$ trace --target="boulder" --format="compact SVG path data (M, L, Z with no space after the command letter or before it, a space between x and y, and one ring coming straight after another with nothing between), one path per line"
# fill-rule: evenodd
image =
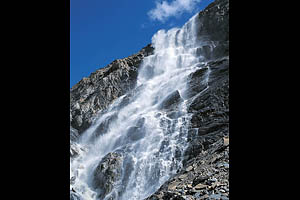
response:
M115 152L111 152L113 153L108 153L99 163L96 168L94 172L93 183L93 187L98 190L100 191L98 196L101 200L102 199L111 192L113 188L117 183L117 182L121 180L122 171L123 159L123 155L119 153Z
M183 99L182 99L178 90L175 91L170 94L160 103L159 108L160 109L168 109L173 108L179 104L179 103L183 101Z

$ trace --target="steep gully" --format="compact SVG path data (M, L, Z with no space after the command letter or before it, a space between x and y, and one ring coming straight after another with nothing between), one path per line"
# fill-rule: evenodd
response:
M142 49L139 53L124 59L116 60L105 68L98 70L89 77L82 80L71 89L71 108L70 112L71 124L70 132L71 136L71 150L70 199L77 199L184 199L219 198L227 198L229 194L228 171L228 138L229 134L228 125L229 120L228 91L229 87L228 22L228 0L217 0L205 9L193 17L181 28L174 28L168 31L160 30L152 37L152 44Z

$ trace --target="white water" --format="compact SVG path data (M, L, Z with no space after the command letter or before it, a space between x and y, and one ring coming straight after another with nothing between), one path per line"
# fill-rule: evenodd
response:
M182 166L183 154L187 145L187 128L190 117L186 110L186 80L189 75L196 70L205 65L205 61L197 51L203 44L196 34L197 26L194 15L181 29L175 28L168 31L162 30L158 31L152 38L152 44L155 49L154 54L145 58L142 63L137 80L137 86L128 105L121 107L120 105L125 95L116 100L111 106L96 119L94 123L82 136L78 145L87 149L81 152L80 156L71 162L71 176L76 178L74 182L71 186L84 200L97 199L97 191L93 190L92 183L94 170L103 157L108 153L121 149L124 154L124 160L123 171L121 180L117 182L111 193L107 195L105 199L112 195L119 200L141 200L152 194L173 174ZM159 107L165 98L178 89L180 95L184 100L179 105L177 109L177 115L171 119L166 111ZM112 116L114 117L110 124L108 129L95 136L98 126ZM136 126L137 123L143 124L137 133L139 135L133 139L130 135L130 127ZM125 173L125 168L130 170Z

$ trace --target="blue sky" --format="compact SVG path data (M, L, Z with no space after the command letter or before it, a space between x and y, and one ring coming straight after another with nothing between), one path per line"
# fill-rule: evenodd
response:
M138 52L142 48L151 42L152 37L159 29L169 29L173 27L180 27L192 16L207 6L212 0L120 0L70 0L71 4L70 11L70 88L84 77L88 77L93 72L100 68L104 67L116 59L124 58Z

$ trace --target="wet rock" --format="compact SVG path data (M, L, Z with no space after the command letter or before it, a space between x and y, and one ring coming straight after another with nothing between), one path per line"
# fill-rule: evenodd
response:
M125 134L130 141L136 141L142 139L145 135L146 132L145 131L144 125L145 121L145 118L140 118L136 123L136 125L128 128L127 133ZM127 138L123 139L123 140L127 140L125 139Z
M169 109L179 104L183 99L182 99L178 90L175 91L166 97L163 101L159 106L159 109Z
M207 88L207 84L205 84L205 79L207 78L208 74L208 68L206 67L202 67L190 75L187 83L188 87L186 94L188 98L192 97L198 94L203 91L203 90Z
M120 180L122 172L123 156L119 153L114 152L106 155L100 162L94 172L93 184L94 188L99 190L99 198L102 199L108 194L112 191L113 188L117 183Z
M70 140L72 141L76 141L78 139L79 135L77 130L70 126Z
M96 129L92 138L92 140L94 140L99 136L107 132L109 128L110 127L112 122L118 118L119 117L115 114L113 115L112 115L108 117L101 123L99 125Z
M83 200L78 194L73 191L70 191L70 200Z
M75 158L81 154L85 151L85 149L77 143L73 141L71 141L70 144L70 156L71 160Z
M176 119L180 117L181 115L182 117L182 112L178 111L172 111L167 113L167 117L169 117L171 119Z
M131 127L130 127L127 132L127 134L128 138L132 141L136 141L144 137L145 133L145 130L141 127L135 126Z
M200 12L198 16L199 20L197 22L200 27L198 30L198 35L204 39L202 40L213 41L216 45L214 46L218 48L215 48L210 54L210 58L215 59L225 54L228 54L228 44L226 43L229 39L229 5L228 0L224 1L225 0L216 0L206 8L204 12Z

